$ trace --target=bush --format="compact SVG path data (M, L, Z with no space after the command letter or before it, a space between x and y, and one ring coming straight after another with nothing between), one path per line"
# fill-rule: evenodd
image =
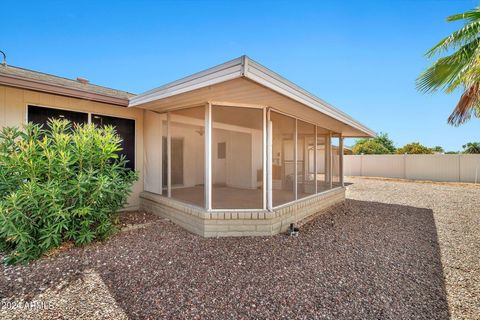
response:
M376 137L372 138L368 138L360 139L356 140L355 144L352 149L353 154L390 154L394 153L396 149L393 141L389 137L387 133L379 133Z
M31 124L26 125L22 131L17 128L4 128L0 133L0 249L8 254L5 263L26 262L39 257L49 249L60 246L64 241L73 241L78 245L83 245L97 239L105 239L116 231L115 224L116 212L124 206L133 184L137 179L137 173L125 168L126 161L124 157L118 157L121 139L112 127L99 128L92 125L78 125L72 126L67 120L51 120L47 129Z
M434 152L433 150L427 147L422 145L418 142L414 142L405 145L397 150L397 154L433 154Z
M372 139L366 139L366 140L353 146L352 151L355 154L387 154L391 153L384 145Z

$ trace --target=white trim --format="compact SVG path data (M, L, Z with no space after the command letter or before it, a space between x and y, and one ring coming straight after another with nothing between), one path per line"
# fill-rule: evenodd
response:
M343 136L340 135L339 140L339 173L340 183L343 188L344 186L344 167L343 169L344 163L344 140Z
M24 124L28 124L28 107L30 106L35 107L39 107L52 109L65 111L69 111L81 113L87 113L87 123L91 125L92 114L103 116L115 117L121 119L133 120L135 123L135 127L134 138L135 142L134 151L134 159L135 165L134 170L138 172L137 149L138 143L137 138L138 140L137 128L138 130L137 123L137 119L132 117L127 117L110 114L103 113L99 112L94 112L86 111L74 108L69 108L45 105L32 102L26 102L25 105L25 115ZM142 166L143 168L143 163Z
M314 142L314 172L315 194L317 194L318 190L318 186L317 161L317 154L318 140L317 142L318 137L317 126L315 126L314 135L315 133Z
M328 156L327 154L328 160L328 178L329 188L332 188L333 186L333 163L332 144L332 135L330 132L328 135L328 148L325 150L328 150Z
M129 99L129 107L133 107L142 104L190 91L216 84L226 81L242 77L243 75L242 57L241 57L222 64L194 74L153 89L133 97Z
M205 208L208 212L212 210L212 148L212 106L209 102L205 108L205 149L204 147L205 153Z
M227 208L223 209L212 209L208 211L210 212L268 212L267 210L263 209L232 209Z
M294 142L294 192L295 200L298 200L298 153L297 155L298 149L298 121L299 120L295 119L295 123Z
M172 187L171 182L171 120L170 122L171 114L167 112L167 197L171 199L171 191Z
M268 174L267 175L267 209L272 212L273 204L272 192L273 190L272 186L273 182L272 169L273 144L273 140L272 136L273 132L273 127L271 119L270 109L268 110L267 119L267 170Z
M247 57L248 62L248 68L244 71L245 77L250 79L264 86L282 94L313 109L325 114L371 136L377 135L370 129L347 114L331 105L325 101L319 98L276 73Z
M263 152L262 161L262 180L263 202L263 209L266 210L267 206L267 147L268 149L267 142L267 109L263 107L263 133L262 154Z
M129 107L139 106L146 103L217 84L230 80L241 78L249 79L261 85L296 101L302 104L350 126L364 133L368 136L376 136L375 132L353 118L324 101L251 59L246 56L243 56L238 58L217 66L154 89L133 97L129 99Z

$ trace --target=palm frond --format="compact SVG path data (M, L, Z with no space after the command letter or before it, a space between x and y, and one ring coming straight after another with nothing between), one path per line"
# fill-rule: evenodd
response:
M464 45L477 38L480 31L480 12L479 15L479 20L477 20L467 24L463 27L442 40L429 50L427 51L425 55L427 58L431 58L436 55L446 52L451 49L454 49Z
M472 21L480 19L480 7L476 7L476 8L466 12L449 16L446 20L449 22L455 21L462 20Z
M448 119L448 123L455 126L459 126L469 120L474 112L479 109L480 103L480 83L477 82L465 90L455 108L451 114Z
M478 55L480 42L480 38L476 38L476 39L458 49L456 52L448 56L438 60L418 77L416 81L417 90L424 92L433 92L441 88L446 91L452 92L463 81L459 81L462 75L471 68L478 62Z

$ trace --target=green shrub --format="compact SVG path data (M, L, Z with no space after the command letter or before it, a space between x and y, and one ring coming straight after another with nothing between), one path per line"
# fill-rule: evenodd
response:
M3 128L0 132L0 250L7 252L6 263L26 262L39 257L48 250L59 246L65 241L73 241L79 246L97 239L105 239L116 231L115 225L116 213L126 202L132 186L137 179L137 173L125 168L126 158L118 156L121 139L116 133L113 127L98 128L93 125L78 125L72 126L67 120L51 120L47 129L31 124L26 125L22 131L17 128Z

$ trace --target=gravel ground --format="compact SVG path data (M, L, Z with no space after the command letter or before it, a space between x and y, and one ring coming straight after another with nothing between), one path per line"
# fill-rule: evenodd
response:
M4 267L0 279L0 296L9 301L42 299L59 310L57 314L22 312L2 307L0 317L64 318L70 315L86 315L90 318L171 318L242 318L407 319L477 318L480 313L479 268L480 188L358 179L351 179L345 203L335 206L302 227L299 238L290 238L284 235L268 237L204 239L189 233L167 221L146 215L138 219L131 215L122 222L125 226L141 224L142 228L128 229L104 243L97 243L84 248L72 248L26 266ZM68 313L72 307L76 313Z
M350 182L354 183L347 191L348 198L364 201L373 201L427 208L432 211L440 250L447 296L452 318L459 319L480 319L480 185L448 183L420 183L386 180L358 178L349 178Z

